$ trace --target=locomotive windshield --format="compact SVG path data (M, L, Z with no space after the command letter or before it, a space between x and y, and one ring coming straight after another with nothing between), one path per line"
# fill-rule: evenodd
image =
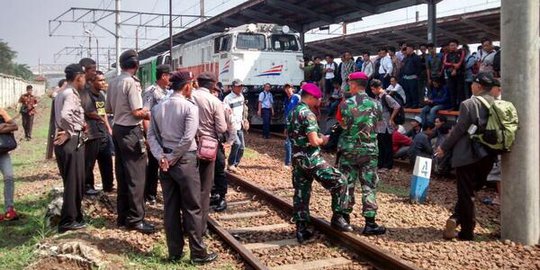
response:
M278 51L283 51L287 50L294 51L298 51L299 49L299 45L297 40L295 36L294 35L282 34L273 34L271 37L271 43L273 50Z
M241 33L237 35L236 47L239 49L249 49L264 50L266 47L265 36L261 34Z

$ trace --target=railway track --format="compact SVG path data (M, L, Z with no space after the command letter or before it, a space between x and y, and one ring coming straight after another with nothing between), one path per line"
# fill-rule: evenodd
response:
M229 206L227 211L220 213L212 213L209 219L209 228L237 251L249 266L254 269L277 269L281 270L298 269L403 269L411 270L420 268L368 243L354 233L341 232L333 229L327 221L317 217L312 217L312 224L317 233L313 240L299 245L295 238L295 227L291 220L292 204L281 198L233 174L227 174L230 184L236 187L233 192L229 192Z

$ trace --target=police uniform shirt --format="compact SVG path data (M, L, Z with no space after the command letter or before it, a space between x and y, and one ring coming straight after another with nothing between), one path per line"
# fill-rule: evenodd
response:
M227 95L224 99L224 103L230 107L232 111L232 115L231 119L232 125L235 130L239 130L243 127L242 126L244 107L244 96L240 93L238 96L236 93L232 92L231 93Z
M105 97L101 91L97 94L93 93L90 89L86 88L81 94L81 99L82 105L86 113L96 112L100 117L106 116L105 107ZM88 138L91 139L103 138L106 137L108 132L105 123L101 120L92 119L85 116L86 121L88 125Z
M227 132L227 126L224 109L222 102L216 97L207 89L203 87L193 91L192 95L192 99L197 106L199 110L199 129L198 134L208 136L217 139L217 134L221 134Z
M264 108L272 108L272 104L274 103L273 96L271 92L264 91L259 94L259 102L261 102L261 107Z
M115 125L128 126L135 126L141 124L141 119L136 118L132 113L135 110L143 108L142 96L140 82L138 78L126 72L122 72L121 74L111 81L107 93L106 106L106 110L114 114L114 121Z
M164 89L160 87L160 86L156 84L149 87L144 91L143 96L143 107L148 109L149 110L150 110L156 105L167 99L172 93L172 91L170 90Z
M77 90L74 89L70 85L55 98L55 123L57 128L67 132L72 136L76 134L83 129L84 123L84 111L81 102L80 96Z
M195 138L199 124L199 111L197 106L178 93L173 93L170 98L154 107L152 114L153 121L149 128L147 135L149 145L152 153L156 159L160 159L165 155L168 160L177 160L183 156L187 151L195 151L197 148ZM163 154L163 148L171 149L173 153ZM161 146L155 136L160 136L163 145Z

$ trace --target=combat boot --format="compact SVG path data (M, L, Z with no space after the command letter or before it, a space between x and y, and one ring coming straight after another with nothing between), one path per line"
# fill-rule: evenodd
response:
M313 234L312 232L308 230L308 226L306 222L297 222L296 227L296 236L297 240L300 244L312 238Z
M213 211L220 212L225 211L227 208L227 203L225 199L225 196L219 196L219 198L216 203L213 209L215 210Z
M343 214L343 218L344 218L346 222L350 224L350 214Z
M220 195L218 194L212 194L210 198L210 208L213 208L217 206L220 200Z
M351 232L354 230L346 220L343 215L339 214L334 214L332 217L331 222L331 226L335 229L340 231Z
M367 235L380 235L385 234L386 230L387 229L383 226L379 226L375 221L375 218L366 218L366 223L363 231L362 234Z

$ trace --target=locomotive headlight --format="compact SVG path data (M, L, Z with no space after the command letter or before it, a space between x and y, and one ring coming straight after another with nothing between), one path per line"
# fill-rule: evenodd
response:
M257 30L257 26L254 24L252 23L248 25L247 30L250 32L255 32Z
M286 25L282 27L282 32L286 34L289 33L290 29L289 26Z

